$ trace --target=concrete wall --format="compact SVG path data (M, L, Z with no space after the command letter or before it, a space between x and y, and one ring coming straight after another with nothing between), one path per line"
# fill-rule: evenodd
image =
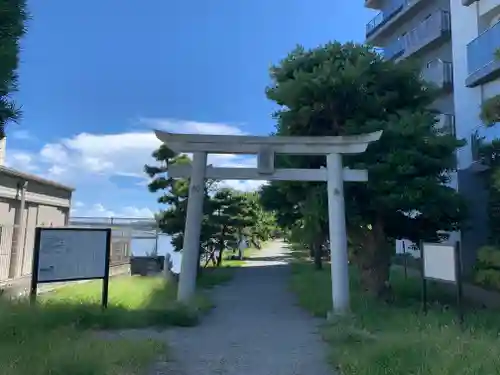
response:
M39 226L63 226L68 221L72 191L59 186L53 186L48 182L38 181L36 178L3 168L0 169L0 280L19 277L31 273L31 266L35 228ZM27 181L24 207L21 209L22 184Z

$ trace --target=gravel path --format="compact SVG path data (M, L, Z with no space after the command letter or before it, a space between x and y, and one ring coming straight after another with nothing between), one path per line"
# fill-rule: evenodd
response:
M189 328L176 328L163 332L171 348L175 362L158 364L151 375L305 375L329 375L334 374L325 359L325 346L317 332L319 322L296 306L294 296L288 289L288 278L290 270L286 260L288 253L278 241L270 245L255 258L248 261L247 267L236 270L234 279L227 285L218 287L214 291L215 309L205 318L200 326Z

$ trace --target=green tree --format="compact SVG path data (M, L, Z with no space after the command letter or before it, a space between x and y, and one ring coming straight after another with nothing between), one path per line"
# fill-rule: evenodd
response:
M500 139L495 139L491 142L487 142L483 139L480 139L478 151L481 162L490 168L482 174L486 186L488 186L489 194L489 201L487 205L489 220L490 244L500 248Z
M412 240L434 240L441 236L441 231L457 230L463 217L463 205L456 191L445 185L456 166L455 150L465 143L436 127L436 111L429 108L436 97L436 90L423 81L417 67L410 61L394 62L385 60L370 47L356 44L330 43L311 50L306 50L299 46L271 70L272 85L267 89L267 96L282 108L276 114L276 135L297 136L328 136L351 135L383 130L383 138L370 146L364 154L344 157L344 166L367 169L369 173L369 183L345 183L347 221L350 243L361 251L353 252L353 259L360 269L364 287L377 296L384 296L389 289L388 277L391 256L394 251L394 240L404 238ZM270 201L265 195L283 194L279 209L276 202L267 208L290 213L290 206L298 206L293 217L308 198L308 191L317 187L319 183L281 183L263 190L263 203ZM277 160L277 164L299 168L319 168L326 165L325 157L284 157ZM317 217L325 217L327 207L323 205L324 212Z
M19 59L19 41L25 32L25 24L27 17L25 0L3 0L0 5L0 140L5 138L6 125L11 121L19 120L20 112L19 108L15 103L11 96L17 89L17 70Z
M242 229L242 233L248 238L251 245L257 248L261 248L261 243L270 239L276 229L275 218L273 214L264 210L261 204L258 192L247 192L241 194L241 204L244 208L243 213L246 215L242 218L240 226Z
M216 265L221 265L223 258L223 254L226 249L236 249L240 238L244 235L256 244L269 239L275 226L273 216L262 209L258 195L254 193L244 193L230 188L220 187L217 181L209 180L205 183L204 211L200 236L200 257L205 254L205 267L211 261ZM152 179L148 187L149 191L153 193L162 192L157 201L167 207L155 215L160 229L171 237L171 241L174 251L181 251L183 247L185 224L189 194L189 179L175 179L168 177L168 166L180 163L190 163L190 159L185 155L178 155L163 145L151 155L156 161L156 165L145 165L145 171Z
M254 246L259 247L261 242L268 240L271 236L275 227L273 216L261 208L259 197L257 193L248 193L225 187L214 189L214 194L209 198L212 215L210 221L214 242L218 252L217 265L221 266L223 258L223 254L226 249L239 251L239 258L242 259L243 255L238 243L243 237L247 238L248 242Z
M148 186L150 192L156 193L161 191L162 195L158 199L159 203L167 205L167 208L163 210L156 216L160 228L162 232L167 234L171 237L171 241L174 251L178 251L182 250L183 245L185 224L189 191L189 179L174 179L167 176L166 177L168 166L178 163L190 163L190 159L185 155L178 155L169 149L164 144L151 155L157 161L157 165L145 165L145 172L153 179ZM214 183L213 181L206 181L205 188L204 214L200 236L200 257L203 252L211 250L215 244L213 240L213 227L210 223L210 219L213 213L209 197L209 193Z
M220 266L222 262L224 250L228 248L234 249L237 248L239 236L243 219L244 211L244 207L239 192L229 188L223 188L215 192L214 196L210 199L212 207L213 215L211 219L211 225L214 227L213 232L218 252L217 265Z

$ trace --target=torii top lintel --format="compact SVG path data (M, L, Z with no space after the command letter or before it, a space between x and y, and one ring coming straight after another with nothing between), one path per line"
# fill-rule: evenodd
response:
M354 154L364 152L370 143L380 139L382 131L359 135L343 136L326 136L322 137L316 136L256 136L232 135L178 134L155 130L156 137L175 153L185 153L202 152L222 154L258 154L264 148L268 149L277 154L285 154L324 155L337 153L342 154Z

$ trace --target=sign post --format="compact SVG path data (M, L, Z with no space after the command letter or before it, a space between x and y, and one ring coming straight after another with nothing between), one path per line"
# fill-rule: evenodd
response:
M44 283L63 282L102 279L102 307L107 309L108 301L109 279L109 270L111 247L111 228L106 228L44 227L36 227L35 236L30 294L30 300L32 304L36 303L38 284Z
M422 242L420 246L422 263L422 304L423 312L427 314L427 302L428 298L427 293L427 280L430 280L445 283L454 284L456 287L456 295L459 320L460 324L464 323L463 300L462 267L461 260L460 242L456 242L454 245L437 243L428 243Z

